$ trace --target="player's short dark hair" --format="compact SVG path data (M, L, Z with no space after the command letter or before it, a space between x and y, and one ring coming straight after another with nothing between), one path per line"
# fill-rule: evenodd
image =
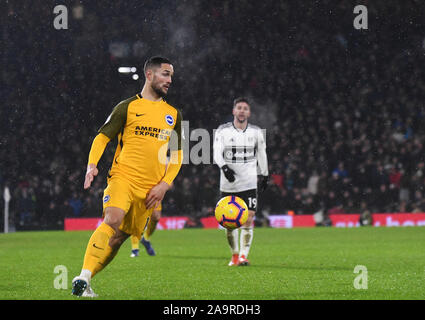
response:
M146 61L144 65L144 72L146 73L147 70L153 67L159 67L164 63L168 64L172 64L170 60L164 57L160 56L153 56Z
M241 102L244 102L250 106L249 100L247 98L243 97L239 97L235 99L234 99L233 103L233 107L237 106L235 105Z

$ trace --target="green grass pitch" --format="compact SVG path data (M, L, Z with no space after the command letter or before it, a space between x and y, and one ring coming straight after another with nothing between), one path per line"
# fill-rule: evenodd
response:
M309 300L324 299L328 300L425 299L425 227L378 228L365 227L361 228L304 228L286 229L256 228L250 255L251 267L227 267L230 253L223 230L199 229L167 230L157 230L151 238L158 255L152 258L146 254L142 245L139 258L130 258L130 240L124 243L115 259L92 280L92 286L99 299L146 300L292 300L305 299ZM22 300L31 299L43 300L86 299L71 296L71 279L80 272L86 245L92 232L51 232L20 232L0 235L0 299ZM356 277L366 273L353 273L357 264L367 267L367 289L355 289L354 284ZM62 283L67 289L55 288L55 278L67 276L67 281ZM54 273L57 265L65 265L67 273Z

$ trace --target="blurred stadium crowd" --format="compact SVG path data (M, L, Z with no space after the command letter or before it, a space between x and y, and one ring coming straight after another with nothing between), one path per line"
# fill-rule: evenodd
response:
M248 96L252 103L252 121L267 130L270 184L266 193L260 195L260 211L265 214L283 214L291 210L298 214L312 214L322 209L332 212L359 213L365 210L376 212L424 212L425 149L425 39L423 18L424 4L419 1L395 1L365 2L369 10L369 30L355 30L352 23L354 18L352 1L289 2L219 1L136 2L119 0L111 2L76 1L68 3L69 25L68 30L56 30L53 26L55 1L38 1L25 3L7 2L2 4L1 67L0 150L0 187L9 186L12 193L12 219L17 229L61 229L64 217L100 216L106 175L114 150L110 144L99 165L100 173L89 192L82 188L88 154L92 140L114 106L120 101L140 91L144 80L142 73L138 81L117 72L119 65L137 66L139 70L148 56L160 54L174 60L175 78L167 100L180 109L192 128L204 128L211 132L221 123L231 120L232 100L238 96ZM211 164L185 164L165 199L163 215L189 215L195 220L211 214L219 195L218 187L219 169Z

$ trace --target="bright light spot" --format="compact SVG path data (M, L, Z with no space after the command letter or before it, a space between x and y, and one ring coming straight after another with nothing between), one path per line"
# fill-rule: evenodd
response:
M135 74L132 76L133 80L138 80L139 78L138 74Z
M131 72L131 68L129 67L119 67L118 70L119 73L129 73Z

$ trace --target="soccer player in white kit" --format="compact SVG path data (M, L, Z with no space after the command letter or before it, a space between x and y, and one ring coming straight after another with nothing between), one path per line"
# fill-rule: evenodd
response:
M257 126L247 123L250 116L250 104L246 98L241 97L234 100L232 113L234 117L233 121L219 126L215 133L213 148L214 150L214 161L220 168L220 187L221 197L232 195L242 198L247 203L249 216L245 224L241 226L240 239L239 238L239 229L230 230L226 230L227 239L232 253L232 258L228 266L248 266L250 263L247 258L252 243L254 227L254 219L257 208L257 185L260 192L262 192L266 189L268 181L268 168L265 137L262 130Z

